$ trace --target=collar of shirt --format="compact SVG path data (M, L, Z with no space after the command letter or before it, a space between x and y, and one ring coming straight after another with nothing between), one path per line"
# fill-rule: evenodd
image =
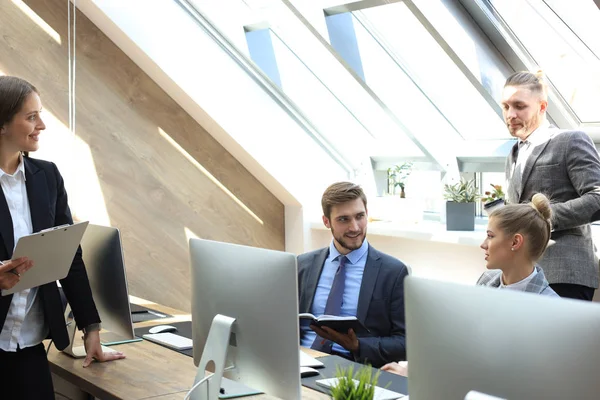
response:
M359 262L368 251L368 242L365 238L360 248L356 249L345 255L350 263L351 264L355 264ZM335 259L341 255L335 246L333 239L329 249L331 259Z
M506 285L502 282L502 278L501 277L500 284L500 288L512 289L521 290L525 291L525 288L529 283L537 274L538 272L536 268L534 268L533 272L528 276L522 280L518 282L512 284Z
M23 181L27 181L26 180L25 170L23 157L21 154L20 159L20 161L16 171L11 175L0 169L0 179L5 175L9 176L16 177L20 175L23 179Z
M543 143L550 138L548 127L549 129L550 125L547 121L545 121L536 129L523 141L518 143L530 144L534 147Z

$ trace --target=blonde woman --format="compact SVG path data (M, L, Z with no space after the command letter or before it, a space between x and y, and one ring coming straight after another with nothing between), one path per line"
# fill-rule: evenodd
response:
M490 215L486 234L486 238L480 247L485 251L485 258L489 271L484 272L478 281L477 285L520 291L555 297L559 297L549 285L542 270L536 263L542 256L549 242L551 229L551 211L549 199L542 194L538 193L533 196L531 203L523 204L511 204L495 210ZM383 366L382 370L405 376L408 374L408 365L404 362L399 363L393 362Z
M478 285L516 290L550 296L558 296L546 280L543 270L535 263L542 257L550 239L552 210L548 198L542 194L538 193L532 197L531 203L523 204L510 204L494 211L489 217L486 240L480 246L485 252L486 267L491 271L484 272L477 282Z

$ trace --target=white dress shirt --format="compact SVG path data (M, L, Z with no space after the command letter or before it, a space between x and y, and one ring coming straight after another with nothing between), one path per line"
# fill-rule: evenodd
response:
M550 125L546 120L523 141L519 141L519 151L515 166L513 173L517 172L522 175L524 167L528 159L535 148L536 147L546 142L550 137L549 129Z
M356 316L358 307L358 302L361 285L368 254L368 242L365 238L360 248L352 251L346 255L347 259L345 266L346 271L345 280L345 286L340 314L340 316ZM333 240L330 243L329 257L325 260L315 293L311 309L311 313L316 316L320 316L324 314L327 302L339 264L339 258L341 255L335 246ZM307 326L301 326L301 345L310 348L317 336L316 333ZM350 355L350 352L335 342L332 349L343 354Z
M7 351L17 351L17 345L21 348L31 347L41 343L49 333L45 323L42 305L37 294L38 288L30 288L14 294L0 336L0 349ZM15 246L20 237L31 234L33 230L29 203L27 195L25 171L22 157L19 166L12 176L0 169L0 185L4 194L12 218Z
M522 280L518 282L512 284L506 285L502 282L502 278L500 281L500 285L499 288L504 289L510 289L520 291L526 291L525 289L529 283L537 274L538 273L536 268L534 266L533 272L528 276Z
M519 140L518 145L518 153L517 158L513 163L510 177L507 181L507 193L514 193L519 198L521 194L522 182L522 175L528 159L535 148L550 139L551 133L549 129L550 125L547 121L545 121L523 141Z

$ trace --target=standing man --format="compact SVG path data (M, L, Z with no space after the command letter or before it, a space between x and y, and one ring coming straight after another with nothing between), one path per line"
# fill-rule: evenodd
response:
M539 262L553 290L561 296L591 301L598 284L598 264L592 239L590 223L600 218L600 162L596 148L588 135L580 131L560 130L548 124L546 117L548 103L546 86L540 73L516 72L509 77L504 86L502 104L504 118L510 134L518 140L507 160L505 172L508 185L508 202L513 203L528 202L536 192L544 193L552 203L552 232L549 247Z
M331 231L333 239L329 247L298 256L299 290L299 313L309 312L316 316L325 315L356 316L371 333L357 336L351 329L346 333L340 333L326 327L321 329L313 325L301 327L300 337L302 346L345 357L354 361L370 364L375 367L380 367L391 361L406 360L405 337L404 291L403 282L408 273L405 265L400 261L373 248L366 240L367 220L367 199L360 186L349 182L339 182L328 187L322 197L323 223Z

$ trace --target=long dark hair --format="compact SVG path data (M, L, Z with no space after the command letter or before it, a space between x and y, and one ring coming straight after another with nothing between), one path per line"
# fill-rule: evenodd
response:
M11 122L14 117L21 109L25 101L30 94L34 92L39 94L37 88L28 82L20 78L12 76L0 76L0 128ZM28 156L28 152L23 152L24 156Z

